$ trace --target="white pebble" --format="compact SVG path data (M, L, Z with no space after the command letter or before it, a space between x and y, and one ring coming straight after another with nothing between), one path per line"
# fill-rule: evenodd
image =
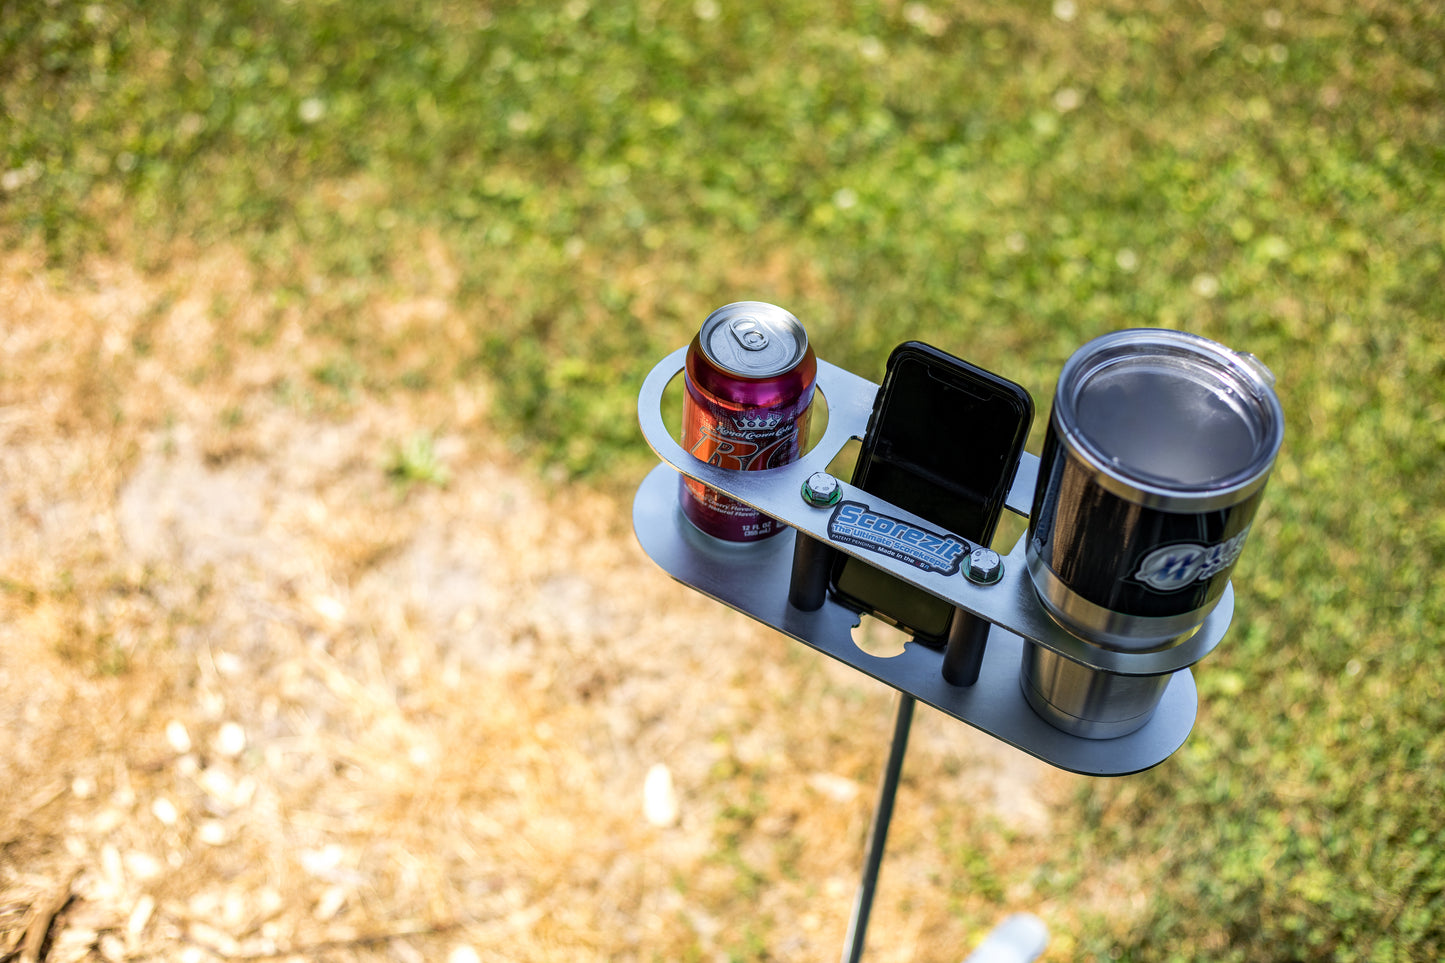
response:
M223 823L217 820L209 820L201 824L197 831L197 835L200 841L211 846L221 846L229 842L229 835Z
M154 898L149 895L143 895L138 899L127 920L126 929L128 935L133 938L138 937L143 932L153 913L156 905Z
M658 763L652 766L647 773L644 785L644 816L649 823L655 826L664 828L676 825L679 817L679 807L675 789L670 771L666 765Z
M244 728L236 722L226 722L220 727L215 742L216 751L225 757L233 758L241 754L247 746L247 738Z
M323 878L333 875L341 865L345 857L345 851L341 846L334 844L329 844L320 849L303 851L299 856L303 867L307 872L315 876Z
M125 941L113 933L101 933L95 948L101 959L109 963L124 963L128 958Z
M159 860L147 853L139 851L129 851L122 857L127 875L141 881L151 880L159 876L162 871L162 866Z
M179 816L178 810L172 802L164 797L158 797L152 802L151 811L156 819L166 826L173 826L178 822Z
M314 611L325 619L331 622L341 622L345 620L347 612L345 605L333 597L319 594L312 599L312 606Z
M125 873L122 858L119 850L112 844L108 843L102 846L100 857L102 872L106 882L118 890L125 885Z
M322 894L314 910L314 915L319 921L326 922L334 918L339 912L346 900L347 896L345 889L339 886L330 886Z
M214 767L208 767L200 772L197 778L197 784L215 801L224 804L230 804L236 788L234 780L226 772Z
M177 754L184 754L190 752L192 745L192 741L186 726L178 720L171 720L165 726L165 735L168 743Z
M832 773L818 772L808 778L808 785L814 790L838 803L847 803L853 801L859 795L859 786L855 781Z

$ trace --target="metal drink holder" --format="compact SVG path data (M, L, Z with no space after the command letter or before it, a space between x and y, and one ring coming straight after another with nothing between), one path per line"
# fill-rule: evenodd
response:
M1156 766L1175 752L1189 736L1197 711L1197 690L1189 668L1218 646L1232 618L1234 596L1231 584L1200 628L1186 640L1170 648L1145 652L1117 652L1088 645L1059 626L1041 605L1026 570L1024 537L1004 556L1002 577L987 586L959 575L931 572L830 539L828 525L832 509L812 507L801 494L806 479L827 467L849 441L864 435L878 385L818 358L816 388L825 399L829 419L823 437L797 461L780 468L741 472L708 464L683 449L663 424L662 401L665 389L684 369L685 346L660 361L645 379L637 402L641 427L647 442L663 461L644 478L633 501L633 527L643 550L674 579L898 690L902 694L844 959L861 959L863 938L916 699L1058 768L1092 776L1128 775ZM820 563L802 557L817 542L944 599L988 623L987 641L975 684L952 686L942 675L944 653L910 641L899 655L881 658L862 651L851 636L861 617L819 588L808 590L823 596L817 609L806 611L789 602L797 579L816 579ZM1083 666L1125 676L1172 676L1150 720L1133 733L1110 739L1087 739L1060 731L1038 716L1026 701L1018 678L1025 644L1035 643ZM753 543L728 543L701 533L682 515L678 501L678 473L696 479L796 529L796 538L779 535ZM1020 517L1029 515L1039 466L1037 455L1022 454L1005 506ZM936 532L939 526L841 481L842 500L866 502L868 509Z

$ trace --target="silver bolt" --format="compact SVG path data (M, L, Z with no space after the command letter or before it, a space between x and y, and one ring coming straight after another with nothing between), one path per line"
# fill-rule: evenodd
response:
M978 548L973 551L968 558L965 566L965 575L972 582L982 585L988 585L998 582L1003 574L1003 561L996 551L986 548Z
M804 483L801 490L803 499L810 505L814 507L828 507L836 503L841 499L842 487L836 478L825 472L816 472L808 477Z

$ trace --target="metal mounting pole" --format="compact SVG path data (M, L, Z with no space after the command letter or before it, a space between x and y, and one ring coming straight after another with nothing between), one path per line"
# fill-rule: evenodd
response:
M890 750L870 831L863 876L856 894L843 957L844 963L860 963L865 945L866 931L886 841L916 701L913 696L900 691L899 700Z

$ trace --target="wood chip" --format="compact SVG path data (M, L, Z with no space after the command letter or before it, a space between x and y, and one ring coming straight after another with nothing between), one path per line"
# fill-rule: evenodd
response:
M31 909L31 915L24 928L24 936L19 957L20 963L39 963L41 953L56 917L72 898L72 886L80 871L75 870L56 888L49 897L33 905Z

